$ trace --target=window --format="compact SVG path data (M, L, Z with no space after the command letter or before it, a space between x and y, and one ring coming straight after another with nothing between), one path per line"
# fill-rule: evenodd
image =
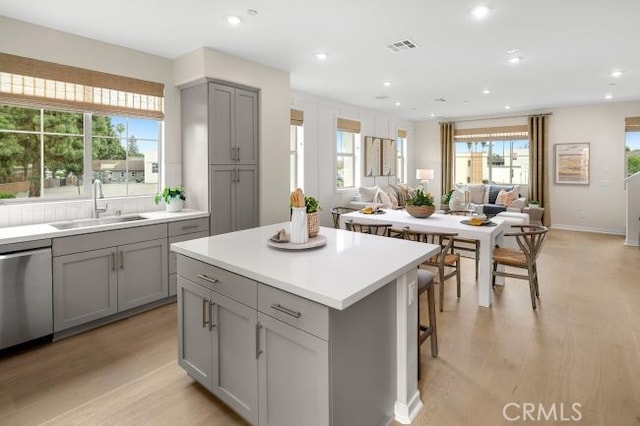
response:
M406 130L398 129L397 134L397 156L396 175L399 182L406 182L406 175L405 170L406 154L407 134Z
M509 126L500 128L470 129L456 130L454 148L454 183L488 183L529 185L529 150L528 131L526 126Z
M636 173L640 172L640 117L629 117L625 119L626 123L625 144L625 176L630 176Z
M303 111L291 109L290 141L290 187L292 191L299 187L300 188L304 188L304 140L303 117Z
M157 191L159 131L162 118L164 85L140 80L6 54L0 52L0 198L65 198L89 196L92 179L102 179L105 183L118 182L124 186L105 188L104 192L112 196L150 194Z
M29 108L17 106L0 105L0 198L32 198L64 199L90 196L90 185L94 178L103 180L105 196L118 196L152 194L157 192L158 173L145 173L144 163L156 162L159 144L158 131L159 124L156 120L103 116L38 108ZM85 170L86 158L92 153L91 169ZM91 123L85 132L85 122Z
M337 135L336 139L337 143L336 148L336 189L354 188L358 185L360 156L360 122L351 120L341 119L339 117L338 122Z

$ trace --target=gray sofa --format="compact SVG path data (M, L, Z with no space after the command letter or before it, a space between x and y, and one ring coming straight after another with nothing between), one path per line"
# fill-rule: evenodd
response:
M476 212L484 214L488 217L492 217L503 211L516 212L521 213L527 205L527 199L519 194L520 189L520 185L475 184L455 184L454 191L450 204L451 210L459 210L463 208L465 186L469 193L469 201L476 205ZM518 196L508 205L495 204L499 193L502 189L508 192L514 190Z

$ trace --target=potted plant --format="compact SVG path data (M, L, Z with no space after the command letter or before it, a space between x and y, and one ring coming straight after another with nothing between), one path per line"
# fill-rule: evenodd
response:
M318 235L319 229L319 212L321 209L318 200L313 197L304 196L306 197L304 198L307 216L307 222L309 238L312 238Z
M454 192L454 189L452 189L446 193L442 195L441 205L441 209L445 211L445 212L449 210L449 204L451 200L452 196Z
M435 211L435 207L433 198L429 192L424 192L420 189L416 189L413 196L406 200L406 209L409 214L417 218L427 218L432 215Z
M528 205L529 203L529 207L539 208L539 201L534 199L531 200L529 200Z
M160 204L158 203L163 200L166 205L166 212L178 212L182 210L183 206L183 201L186 200L184 187L180 186L175 187L166 187L159 193L155 194L153 199L156 204Z

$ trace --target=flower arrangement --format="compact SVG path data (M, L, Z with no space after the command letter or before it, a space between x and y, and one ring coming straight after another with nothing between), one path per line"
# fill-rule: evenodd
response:
M313 197L307 196L304 198L306 209L307 214L321 211L322 209L318 201L318 200Z
M424 192L419 188L415 190L413 197L407 199L405 203L408 205L417 206L434 206L434 202L433 198L429 192Z
M183 201L186 200L184 187L180 186L175 187L166 187L159 193L155 194L153 199L155 204L159 204L160 201L164 201L168 205L172 199L178 198Z

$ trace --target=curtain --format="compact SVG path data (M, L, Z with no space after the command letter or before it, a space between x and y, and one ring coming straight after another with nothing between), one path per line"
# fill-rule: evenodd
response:
M547 134L548 120L548 116L545 115L541 116L532 116L528 117L528 123L530 159L530 173L529 200L534 199L540 201L540 206L544 208L543 223L546 227L550 225L549 185L548 162L548 138Z
M453 186L453 170L454 140L454 123L450 122L440 123L440 137L442 161L441 176L441 194L447 193Z

